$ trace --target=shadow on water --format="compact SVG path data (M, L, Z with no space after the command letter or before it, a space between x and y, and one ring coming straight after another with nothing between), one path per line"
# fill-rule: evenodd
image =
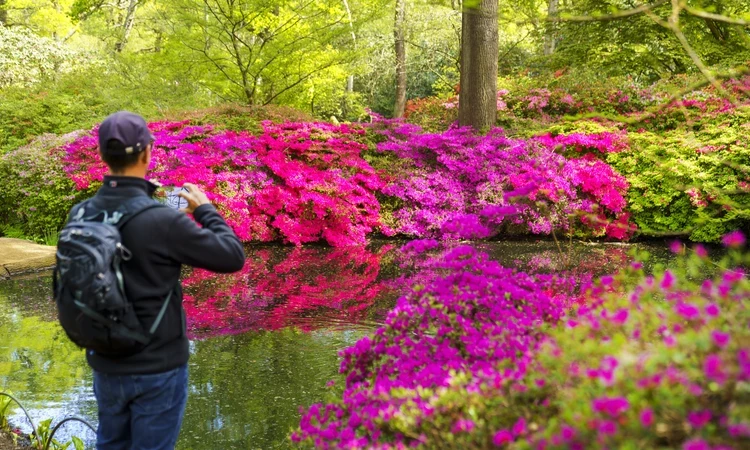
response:
M217 276L200 270L186 272L183 281L191 344L190 395L178 449L286 448L288 435L299 421L299 406L321 401L326 394L328 380L340 381L338 352L380 325L398 297L406 291L418 266L404 264L404 256L393 242L373 244L366 248L333 249L325 247L250 247L247 262L241 273ZM49 275L35 276L0 282L0 389L20 396L36 421L52 418L55 423L68 415L79 415L96 422L96 406L91 390L92 377L82 352L69 342L56 322ZM577 244L561 254L555 244L547 241L482 243L474 246L505 265L533 271L559 271L564 267L575 273L597 275L613 272L627 263L627 252L634 246ZM656 263L670 259L663 245L638 244L638 248L650 250ZM65 432L87 438L90 444L94 436L72 423ZM11 417L13 423L29 431L16 410Z

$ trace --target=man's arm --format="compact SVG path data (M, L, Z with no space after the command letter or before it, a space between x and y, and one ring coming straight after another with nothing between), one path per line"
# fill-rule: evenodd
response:
M188 202L188 207L183 211L193 213L196 220L203 228L198 227L186 214L181 214L176 217L170 226L168 236L168 247L170 256L181 263L217 272L226 273L235 272L241 270L245 261L244 250L240 240L200 190L192 184L185 184L188 191L184 197Z

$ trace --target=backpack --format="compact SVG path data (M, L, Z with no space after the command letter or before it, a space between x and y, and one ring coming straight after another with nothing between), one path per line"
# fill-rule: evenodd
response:
M70 219L60 233L56 255L56 265L53 275L53 286L59 321L69 338L78 346L106 356L127 356L139 352L149 343L163 318L173 291L169 292L150 330L145 330L125 294L125 282L120 265L131 258L132 254L121 242L120 229L140 213L153 208L166 206L148 197L136 197L125 202L112 211L94 210L88 200L78 205L71 211Z

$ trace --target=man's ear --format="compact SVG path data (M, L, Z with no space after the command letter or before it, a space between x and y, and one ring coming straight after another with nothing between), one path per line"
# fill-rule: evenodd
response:
M141 157L141 162L148 166L149 164L150 166L151 156L152 146L150 143L146 148Z

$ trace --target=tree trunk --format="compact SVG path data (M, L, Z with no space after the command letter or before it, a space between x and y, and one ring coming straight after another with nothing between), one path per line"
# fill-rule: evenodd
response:
M130 33L134 24L135 16L136 11L140 0L130 0L128 6L125 18L122 25L122 31L121 38L115 45L115 51L119 53L123 50L129 38Z
M395 20L394 29L396 64L396 94L393 117L400 118L404 116L406 103L407 73L406 68L405 26L405 0L396 0Z
M554 53L556 46L556 42L557 22L548 22L545 36L544 49L544 55L548 56ZM557 18L559 14L559 0L549 0L548 5L548 18Z
M353 25L353 20L350 8L347 0L343 0L344 7L347 13L350 31L354 48L356 51L357 47L356 36ZM346 92L351 94L354 90L354 76L350 74L347 78L346 87Z
M472 126L476 131L484 132L495 125L497 113L498 39L498 0L481 0L477 6L472 8L464 6L462 14L461 63L459 103L459 122L461 126Z

